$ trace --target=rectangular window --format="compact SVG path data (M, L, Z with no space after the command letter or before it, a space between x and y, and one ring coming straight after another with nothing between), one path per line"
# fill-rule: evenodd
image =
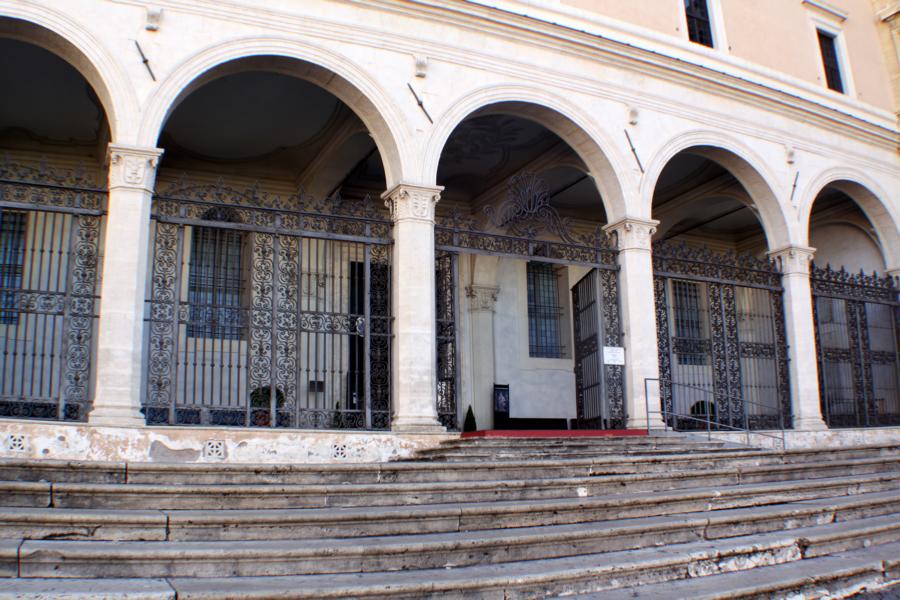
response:
M243 236L237 231L207 227L194 227L192 236L189 267L188 298L190 309L190 322L186 328L189 337L237 340L244 338L241 320L241 300L243 293L241 276Z
M560 305L557 272L552 264L536 262L528 262L527 267L527 289L529 340L529 353L530 357L551 358L563 358L563 351L560 334L560 323L562 315L562 309Z
M17 295L22 285L25 254L26 213L18 211L0 210L0 324L14 325L18 323L18 306Z
M835 36L821 30L817 30L820 49L822 57L826 80L827 87L832 90L842 93L844 92L844 85L841 73L837 50L837 41Z
M701 285L696 283L683 281L672 281L672 289L674 309L674 322L676 342L676 348L679 364L688 365L707 365L707 354L704 334L706 330L704 319L705 313L701 297Z
M688 34L690 41L710 47L714 46L711 21L707 0L684 0L685 11L687 22Z

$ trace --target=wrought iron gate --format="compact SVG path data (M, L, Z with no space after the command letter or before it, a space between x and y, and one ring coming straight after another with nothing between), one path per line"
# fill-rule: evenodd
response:
M787 350L780 274L772 262L733 254L719 254L708 249L657 241L653 247L654 278L659 352L661 400L670 425L679 428L707 428L707 420L717 427L747 429L779 428L790 425L790 404L787 365Z
M598 318L602 320L604 344L620 347L622 340L618 302L617 255L601 226L590 228L579 227L570 219L562 217L550 203L548 192L543 182L532 174L522 173L509 180L509 199L497 208L487 206L477 218L454 209L444 215L438 215L435 230L436 256L438 414L442 424L452 430L459 427L458 396L459 382L457 340L458 255L462 253L491 255L559 265L587 266L595 270L601 284L602 303ZM609 409L602 424L611 428L625 428L623 366L602 364L602 355L596 352L592 369L602 381L605 406ZM584 419L584 373L576 371L578 423L580 427L597 427L601 424L594 418ZM586 357L579 368L587 369Z
M106 191L82 173L64 169L50 170L46 167L0 161L0 349L0 416L22 418L84 420L90 407L92 370L96 321L99 244Z
M390 221L370 200L356 201L333 198L318 202L300 193L284 198L254 189L238 190L220 185L176 185L163 187L153 201L153 259L146 307L148 356L144 410L148 423L275 427L385 429L390 426Z
M820 394L823 416L829 427L855 427L900 425L900 355L900 305L897 286L893 278L851 273L813 267L811 277L818 357Z

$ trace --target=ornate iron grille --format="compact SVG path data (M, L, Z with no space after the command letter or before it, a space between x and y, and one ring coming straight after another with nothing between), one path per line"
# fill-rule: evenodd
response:
M604 282L602 316L606 321L607 345L621 345L617 283L617 254L600 224L587 231L580 230L573 220L562 216L551 204L548 191L544 182L531 173L523 172L510 179L507 201L496 207L485 207L480 216L467 215L456 209L436 218L435 234L436 254L437 309L438 412L442 423L450 429L458 429L458 367L456 341L456 302L459 287L457 263L459 253L491 255L552 264L586 266L599 269ZM608 422L610 427L621 428L625 423L623 367L603 365L596 367L604 378L612 417ZM576 398L579 412L584 405Z
M861 273L856 274L813 266L811 278L819 372L820 396L823 416L830 427L858 427L900 425L900 352L900 305L897 285L893 278Z
M99 266L99 243L106 190L82 172L13 162L5 158L0 161L0 349L0 416L8 417L83 421L90 408L93 347L97 315L97 278Z
M653 248L654 277L659 349L661 400L673 427L688 429L708 426L695 417L702 415L725 428L753 429L779 428L790 423L790 405L787 363L787 350L780 274L772 262L734 254L719 254L708 249L657 241Z
M301 193L285 197L265 193L256 188L239 190L221 185L196 185L163 183L153 202L153 260L146 305L148 360L143 408L148 424L162 424L357 429L387 429L390 424L390 221L370 200L352 201L336 197L319 202Z

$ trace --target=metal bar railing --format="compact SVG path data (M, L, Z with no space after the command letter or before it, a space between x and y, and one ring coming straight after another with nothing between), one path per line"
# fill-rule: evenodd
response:
M737 395L725 394L730 400L738 400L744 408L741 427L715 419L715 414L708 409L703 413L697 414L683 413L676 410L668 411L662 399L661 394L657 393L656 398L659 402L659 410L650 410L650 382L656 382L658 392L660 380L656 378L644 378L644 385L645 407L647 418L648 435L652 429L652 422L651 415L658 415L668 430L679 431L679 423L690 422L704 425L707 433L707 439L711 439L714 431L733 432L740 432L744 433L746 444L750 445L751 436L755 435L772 439L780 443L782 452L787 449L784 416L780 406L774 406L778 418L779 430L775 432L752 429L749 424L749 412L745 409L749 406L760 406L770 410L774 407L770 404L750 400ZM705 401L704 406L715 406L715 392L704 388L685 384L669 383L671 387L697 392L711 396L712 400Z

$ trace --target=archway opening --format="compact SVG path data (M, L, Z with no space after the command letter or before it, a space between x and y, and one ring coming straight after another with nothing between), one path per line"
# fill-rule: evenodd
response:
M91 72L84 58L59 36L32 24L10 19L0 19L0 77L9 93L0 94L0 348L0 416L81 421L87 417L93 392L96 327L106 190L104 162L110 129L102 102L82 72Z
M436 265L438 308L438 413L443 424L454 429L471 405L479 429L514 429L623 428L625 421L621 366L603 363L603 346L621 347L617 302L616 255L602 229L608 220L601 189L616 189L617 182L598 183L588 163L603 163L597 156L586 157L567 142L585 134L561 125L566 119L546 108L508 101L478 110L459 123L444 145L437 171L437 182L444 187L436 218Z
M336 95L322 87L321 68L284 57L254 57L233 61L204 74L179 97L160 133L158 145L166 151L160 164L152 210L151 263L148 276L144 413L148 423L346 429L387 429L390 423L390 219L379 197L386 187L385 168L378 147L362 119Z
M717 148L697 147L676 154L660 173L653 196L653 217L660 221L653 247L662 407L669 425L683 429L712 429L779 428L791 425L784 318L780 275L767 256L767 231L763 228L762 204L773 197L758 175L741 158ZM695 406L711 407L699 413Z
M810 245L817 248L811 278L819 371L819 390L823 417L830 427L862 427L900 424L900 353L898 349L900 330L900 306L896 281L883 275L886 262L881 239L873 223L854 198L859 198L876 214L883 213L874 202L874 196L857 183L838 181L827 186L817 196L810 212L809 231Z

